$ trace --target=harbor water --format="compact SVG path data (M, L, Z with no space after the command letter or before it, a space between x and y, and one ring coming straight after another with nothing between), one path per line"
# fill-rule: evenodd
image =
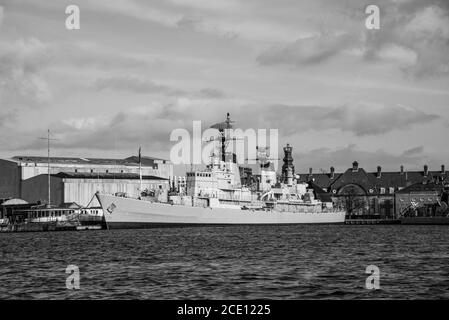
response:
M299 225L295 226L242 226L150 229L144 230L109 230L77 232L0 233L0 299L355 299L449 299L449 230L447 226L359 225ZM367 276L366 267L376 265L379 269L380 290L369 290L365 288ZM67 265L79 267L79 290L66 289Z

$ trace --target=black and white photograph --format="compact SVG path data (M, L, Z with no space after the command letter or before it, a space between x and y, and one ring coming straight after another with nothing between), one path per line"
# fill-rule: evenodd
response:
M298 300L449 300L449 100L449 0L4 0L0 0L0 300L116 300L172 301L163 312L167 318L239 318L266 319L280 313L280 300L288 306Z

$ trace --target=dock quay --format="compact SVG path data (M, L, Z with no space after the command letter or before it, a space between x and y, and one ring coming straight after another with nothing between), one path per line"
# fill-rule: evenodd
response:
M19 224L4 226L0 226L0 233L33 232L47 232L52 231L50 232L65 231L83 231L98 230L102 230L107 229L101 225L91 225L87 226L83 225L72 225L58 226L50 224L38 224L32 223L30 224Z
M99 230L106 229L106 226L102 223L84 225L78 222L80 221L72 222L66 222L62 223L55 221L50 222L28 222L12 223L5 225L0 225L0 232L4 233L13 232L37 232L60 231L76 231Z
M380 225L397 224L401 224L401 220L399 219L346 219L344 224L351 225Z

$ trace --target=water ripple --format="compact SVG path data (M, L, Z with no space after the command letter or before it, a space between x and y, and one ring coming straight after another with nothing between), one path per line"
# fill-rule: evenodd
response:
M78 232L0 234L0 299L432 299L449 299L449 233L446 226L305 226L243 226ZM365 290L365 269L369 264L380 267L380 290ZM80 268L80 290L67 290L65 268L70 264Z

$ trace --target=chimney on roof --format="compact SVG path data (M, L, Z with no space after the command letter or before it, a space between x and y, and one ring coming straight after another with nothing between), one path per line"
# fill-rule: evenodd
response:
M330 167L330 173L331 171L330 179L334 179L335 175L335 168L334 167Z
M424 165L424 176L427 177L429 172L428 171L428 165Z
M445 164L441 165L441 174L445 175L446 173L445 169L445 165L443 165Z
M313 169L311 168L309 168L309 176L312 176Z
M353 165L353 172L357 172L358 170L358 162L356 161L354 161L352 165Z
M381 167L382 166L377 166L377 178L381 178L381 169L382 171Z
M402 164L400 167L400 174L403 174L404 172L404 167Z

